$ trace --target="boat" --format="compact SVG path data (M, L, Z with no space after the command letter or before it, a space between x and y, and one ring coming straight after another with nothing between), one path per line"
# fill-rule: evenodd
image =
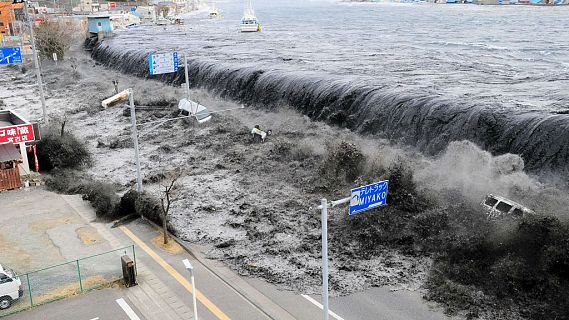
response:
M211 10L209 12L208 16L210 19L214 19L222 17L220 12L217 8L215 4L215 0L214 2L213 0Z
M252 4L252 0L245 0L245 5L244 14L240 22L241 32L261 32L261 27L258 21L253 8Z

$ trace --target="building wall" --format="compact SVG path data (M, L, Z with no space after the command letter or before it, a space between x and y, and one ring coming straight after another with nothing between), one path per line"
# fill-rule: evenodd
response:
M13 27L13 22L15 21L15 17L14 10L17 8L21 8L22 6L21 4L15 5L12 4L12 1L6 2L8 1L0 1L0 33L7 35L12 35Z
M88 18L88 29L90 33L107 32L111 32L112 30L110 20L107 16L106 18Z

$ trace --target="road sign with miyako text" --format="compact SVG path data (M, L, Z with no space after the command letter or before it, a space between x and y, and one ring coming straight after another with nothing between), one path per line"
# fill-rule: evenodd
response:
M35 140L35 137L33 128L33 124L23 124L19 125L4 127L0 128L0 144L7 143L15 143L30 142Z
M173 73L178 71L179 67L178 52L174 51L175 52L150 54L148 57L149 66L150 74L155 75L167 73Z
M388 192L388 181L387 180L356 188L351 190L351 194L349 211L349 215L351 215L371 209L377 207L381 206L386 205L387 196Z

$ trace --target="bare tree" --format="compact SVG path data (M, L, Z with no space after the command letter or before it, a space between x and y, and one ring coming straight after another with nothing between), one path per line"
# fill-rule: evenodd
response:
M41 56L50 59L56 52L58 59L63 60L66 52L67 52L80 33L77 26L74 22L52 21L43 21L34 26L35 36L37 47Z
M171 205L172 202L176 200L178 194L176 191L177 186L176 183L181 176L183 175L183 171L180 169L175 169L166 175L162 183L160 184L161 188L161 195L160 199L161 201L162 217L164 244L168 244L168 235L167 230L168 220L168 216Z

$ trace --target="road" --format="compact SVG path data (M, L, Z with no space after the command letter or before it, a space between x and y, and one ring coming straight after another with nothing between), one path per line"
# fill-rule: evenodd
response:
M75 296L67 299L54 302L35 308L29 311L23 312L6 317L5 320L62 320L66 319L81 320L147 320L126 296L126 289L105 289L98 290L82 295Z

